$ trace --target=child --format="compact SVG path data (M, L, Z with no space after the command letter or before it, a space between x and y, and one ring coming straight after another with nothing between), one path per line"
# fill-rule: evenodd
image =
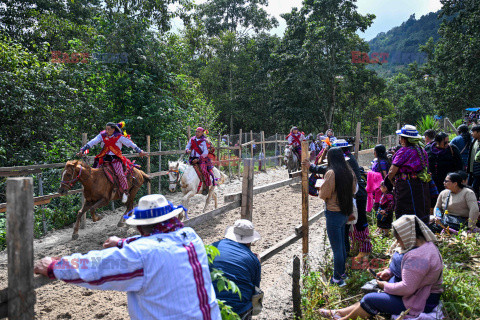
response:
M380 185L380 189L383 194L380 199L380 204L377 214L377 226L385 236L388 236L390 230L392 226L394 206L394 198L392 193L388 191L388 190L383 181Z

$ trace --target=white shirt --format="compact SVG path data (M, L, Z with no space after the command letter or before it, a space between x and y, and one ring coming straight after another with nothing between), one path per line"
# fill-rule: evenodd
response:
M293 145L294 146L300 146L293 137L295 134L295 136L299 138L297 139L301 142L307 139L305 137L302 133L293 134L293 132L289 137L288 135L288 140L289 144Z
M92 289L127 291L129 316L135 320L156 319L169 320L188 319L195 320L222 320L212 284L206 252L202 241L192 228L186 227L173 232L156 234L140 238L119 248L110 248L98 251L91 251L84 255L77 253L65 257L54 266L53 272L56 278L72 284Z
M208 150L207 145L205 140L200 143L199 141L204 138L200 138L194 137L195 141L197 141L197 143L199 147L202 152L202 154L200 154L193 149L192 147L191 138L188 142L186 148L186 150L191 150L190 156L193 157L198 157L198 158L202 157L204 158L208 156Z
M141 152L141 150L133 141L122 135L117 141L115 144L121 150L123 145L135 149L136 152ZM101 145L102 149L104 145L102 136L103 135L99 134L98 135L87 143L87 144L90 148L100 143L101 143ZM113 151L108 151L107 154L110 155L114 155Z

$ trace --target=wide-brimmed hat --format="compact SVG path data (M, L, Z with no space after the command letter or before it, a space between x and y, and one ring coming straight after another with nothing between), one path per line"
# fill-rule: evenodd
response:
M344 139L338 139L331 145L334 147L341 147L339 148L348 147L352 147L352 144L351 144Z
M239 243L251 243L257 240L261 239L260 233L254 230L254 227L251 221L244 219L240 219L235 221L234 225L227 228L225 235L225 238L235 241Z
M406 125L401 128L401 129L396 131L396 134L402 136L409 138L416 138L421 139L422 137L423 136L419 135L418 131L415 126L411 125Z
M182 206L175 206L162 195L160 194L151 194L140 198L138 207L134 208L134 211L131 217L125 216L126 223L130 225L149 225L154 224L165 221L174 217L178 216L181 212L187 210Z

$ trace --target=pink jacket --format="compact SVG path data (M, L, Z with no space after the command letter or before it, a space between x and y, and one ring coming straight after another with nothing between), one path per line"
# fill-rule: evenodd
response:
M442 278L443 262L440 254L436 246L431 242L427 242L421 246L406 253L403 257L401 266L402 272L402 281L395 283L385 283L384 291L389 294L395 295L403 297L403 302L406 308L410 310L408 317L416 317L423 312L427 299L432 291L438 292L443 280Z

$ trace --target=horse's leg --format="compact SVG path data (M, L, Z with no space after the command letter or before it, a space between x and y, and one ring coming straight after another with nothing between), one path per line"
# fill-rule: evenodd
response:
M126 211L122 214L118 223L117 224L118 227L124 227L125 225L125 220L124 216L128 213L133 209L134 200L137 193L140 188L135 186L129 191L129 195L127 201L125 205L126 207Z
M92 217L92 221L95 222L96 222L102 219L102 216L101 215L97 215L95 211L95 209L91 209L90 212Z
M218 205L217 196L216 190L213 191L213 196L215 205L215 209L217 209Z
M104 199L102 199L93 204L89 202L85 202L82 208L78 213L77 215L77 219L74 226L74 230L72 236L72 240L75 240L79 238L78 232L81 218L88 210L97 208L98 207L104 202Z
M190 191L182 198L182 204L184 207L188 209L189 199L195 195L196 193L195 189Z
M203 213L205 213L207 207L210 200L212 196L212 192L213 192L215 186L211 186L213 187L210 189L206 199L205 205L203 209Z
M86 212L89 210L86 210L81 217L80 225L80 229L85 229L86 225Z

